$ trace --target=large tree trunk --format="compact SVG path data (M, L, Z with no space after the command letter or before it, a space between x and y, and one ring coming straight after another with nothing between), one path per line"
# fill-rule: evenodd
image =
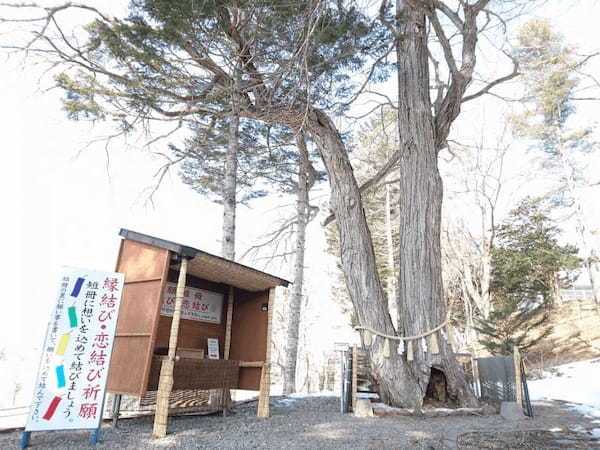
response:
M328 173L331 189L330 206L336 218L339 232L341 266L359 324L370 327L390 335L395 333L389 312L385 306L386 300L377 272L371 235L362 206L360 192L342 139L331 120L319 110L311 109L305 117L304 126L313 136L319 148ZM422 402L423 393L415 388L417 381L405 359L394 352L387 358L383 356L383 339L376 339L369 349L371 369L380 387L380 394L384 402L395 406L418 407Z
M399 331L404 335L417 335L437 327L445 321L447 312L443 294L440 233L441 229L441 212L443 193L442 181L438 169L438 154L429 88L428 53L425 17L420 10L398 0L397 7L399 33L402 37L397 44L398 74L398 122L400 141L407 143L399 168L399 195L400 245L398 291L398 315ZM418 392L420 401L416 406L420 406L425 395L432 366L445 374L449 397L461 405L474 405L476 401L468 386L465 375L445 340L438 334L440 353L435 355L425 351L420 340L414 347L414 362L410 364L413 379L412 388Z
M297 201L297 222L294 270L294 282L289 304L285 364L283 376L283 392L286 396L296 391L296 370L298 350L298 341L301 313L304 271L304 258L306 239L306 228L308 221L309 191L310 187L308 174L310 169L308 150L302 133L300 132L296 138L299 155Z

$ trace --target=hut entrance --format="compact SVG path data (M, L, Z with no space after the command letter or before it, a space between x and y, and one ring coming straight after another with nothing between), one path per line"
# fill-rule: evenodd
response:
M108 391L116 394L113 413L118 414L121 394L137 397L142 405L156 404L154 435L162 437L166 434L167 414L175 412L214 412L228 409L228 389L260 390L258 415L266 418L269 414L270 358L271 322L275 287L289 285L285 280L194 248L128 230L121 230L122 239L116 270L125 274L125 285L118 318L108 383Z

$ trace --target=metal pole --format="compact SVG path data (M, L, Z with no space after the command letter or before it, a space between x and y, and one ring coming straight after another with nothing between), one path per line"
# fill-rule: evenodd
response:
M112 426L115 428L119 427L118 426L118 422L120 410L121 401L122 395L120 394L114 394L113 398L112 413Z
M345 404L344 406L345 400L345 365L346 351L340 351L340 361L341 365L340 369L341 369L340 373L341 377L340 384L341 393L340 400L340 404L341 414L345 413Z
M30 431L24 431L22 435L21 443L20 444L21 448L25 448L29 445L31 433Z
M99 442L100 426L93 431L91 439L91 444L94 445L95 445Z

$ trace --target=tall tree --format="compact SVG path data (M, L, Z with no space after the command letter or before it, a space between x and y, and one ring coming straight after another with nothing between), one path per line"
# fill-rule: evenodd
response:
M235 260L236 215L237 197L236 199L239 141L239 124L240 118L235 106L233 106L229 124L229 135L225 166L225 182L223 186L223 213L222 236L222 245L221 256L231 260Z
M397 0L394 10L385 0L381 6L381 18L395 36L398 94L397 100L399 147L399 227L400 244L398 290L398 331L403 335L418 335L434 328L446 320L447 312L443 294L440 237L443 189L438 167L438 152L445 147L452 123L459 115L462 103L483 94L500 82L514 76L515 72L492 82L471 95L465 95L475 68L477 44L480 31L477 23L479 14L485 14L490 1L461 2L454 7L446 2L412 1ZM410 377L414 382L404 384L405 391L400 394L404 403L420 405L426 392L432 366L445 374L449 394L461 404L473 404L474 400L461 369L446 342L442 341L439 355L434 355L419 344L415 354L415 361L402 376ZM434 63L434 76L430 78L430 62L440 51L448 71L448 82L442 82ZM432 79L438 88L435 99L431 99L430 83ZM379 322L379 328L386 327L386 333L392 333L389 325ZM384 393L384 398L395 399L396 393ZM437 44L429 36L430 30ZM460 51L460 59L454 55ZM376 364L385 364L379 359Z
M555 286L558 282L559 287L567 287L572 281L574 272L580 265L576 247L569 245L560 245L558 241L560 230L552 221L542 203L542 199L528 199L521 202L510 214L498 230L497 243L492 253L492 299L494 307L487 318L482 319L479 323L478 330L482 334L481 343L494 354L511 354L514 346L523 349L530 347L548 334L551 330L547 323L547 309L553 303Z
M526 94L524 100L525 112L514 115L512 119L516 133L521 136L533 140L543 156L543 166L558 174L559 184L554 191L558 193L555 197L559 204L571 210L577 223L577 228L595 301L600 303L600 259L591 232L599 227L591 225L589 215L583 203L580 192L585 179L578 158L581 154L590 153L598 148L591 127L582 127L573 121L576 110L576 103L581 82L577 71L588 61L590 56L578 57L574 49L568 46L560 35L554 31L549 21L536 19L525 24L518 35L518 56L524 75Z
M298 356L298 343L304 283L304 259L306 244L306 228L309 221L310 210L309 199L309 193L316 180L316 172L311 163L304 133L299 133L296 138L299 155L296 210L297 218L294 266L294 282L290 299L287 324L286 358L283 381L283 393L287 395L296 391L296 368Z
M440 242L442 187L437 165L437 153L445 146L452 123L459 115L462 102L477 98L514 73L483 85L468 96L466 92L473 78L479 33L503 14L504 1L493 5L500 9L487 11L490 0L462 1L455 5L441 1L419 0L398 0L394 6L383 0L377 25L352 3L311 1L295 4L267 1L261 3L228 1L218 2L135 0L129 18L120 20L86 5L98 18L86 28L88 40L79 45L64 33L49 37L50 27L60 27L55 16L76 4L44 9L34 40L27 45L31 52L43 41L49 46L39 49L46 55L54 55L74 70L61 76L58 83L67 93L66 107L72 112L117 118L124 127L135 125L131 117L206 120L231 114L227 96L232 86L233 69L239 61L241 76L236 98L240 117L281 125L310 134L320 151L329 179L331 190L330 204L339 229L341 263L358 323L389 335L410 335L426 332L445 322L446 308L442 294ZM341 136L327 110L341 112L353 98L352 72L366 66L367 82L385 78L391 68L387 57L394 48L397 61L399 147L389 159L399 161L400 255L398 331L393 325L377 270L371 236L362 205L361 194ZM371 369L379 384L382 399L389 404L419 408L423 402L432 366L445 373L449 397L461 405L476 404L464 375L448 345L440 337L440 353L434 355L418 345L413 362L398 354L385 357L383 339L369 347ZM448 83L437 81L438 91L433 102L430 96L429 56L440 53L429 45L439 49L448 68ZM231 55L222 51L225 42L237 50ZM478 27L478 17L490 18ZM460 58L455 57L456 48L460 48Z

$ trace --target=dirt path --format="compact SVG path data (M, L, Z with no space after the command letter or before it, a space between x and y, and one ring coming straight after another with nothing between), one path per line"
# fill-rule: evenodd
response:
M213 416L191 416L174 418L170 421L168 437L161 439L152 439L152 417L122 420L118 429L105 425L97 449L166 449L170 448L195 449L244 449L257 448L280 449L424 449L480 448L574 448L557 446L548 436L548 429L574 430L573 436L590 437L586 431L600 426L564 405L551 402L536 403L536 418L516 423L508 422L499 416L473 417L456 417L421 419L409 417L369 418L356 418L349 414L343 415L339 413L338 399L334 397L311 397L295 399L272 398L272 418L262 420L255 417L256 403L238 406L229 417ZM72 449L89 447L89 432L46 432L32 433L31 448L50 449ZM0 433L0 450L18 448L21 434L17 432ZM529 446L535 436L544 438L533 447ZM533 433L529 430L541 430Z

